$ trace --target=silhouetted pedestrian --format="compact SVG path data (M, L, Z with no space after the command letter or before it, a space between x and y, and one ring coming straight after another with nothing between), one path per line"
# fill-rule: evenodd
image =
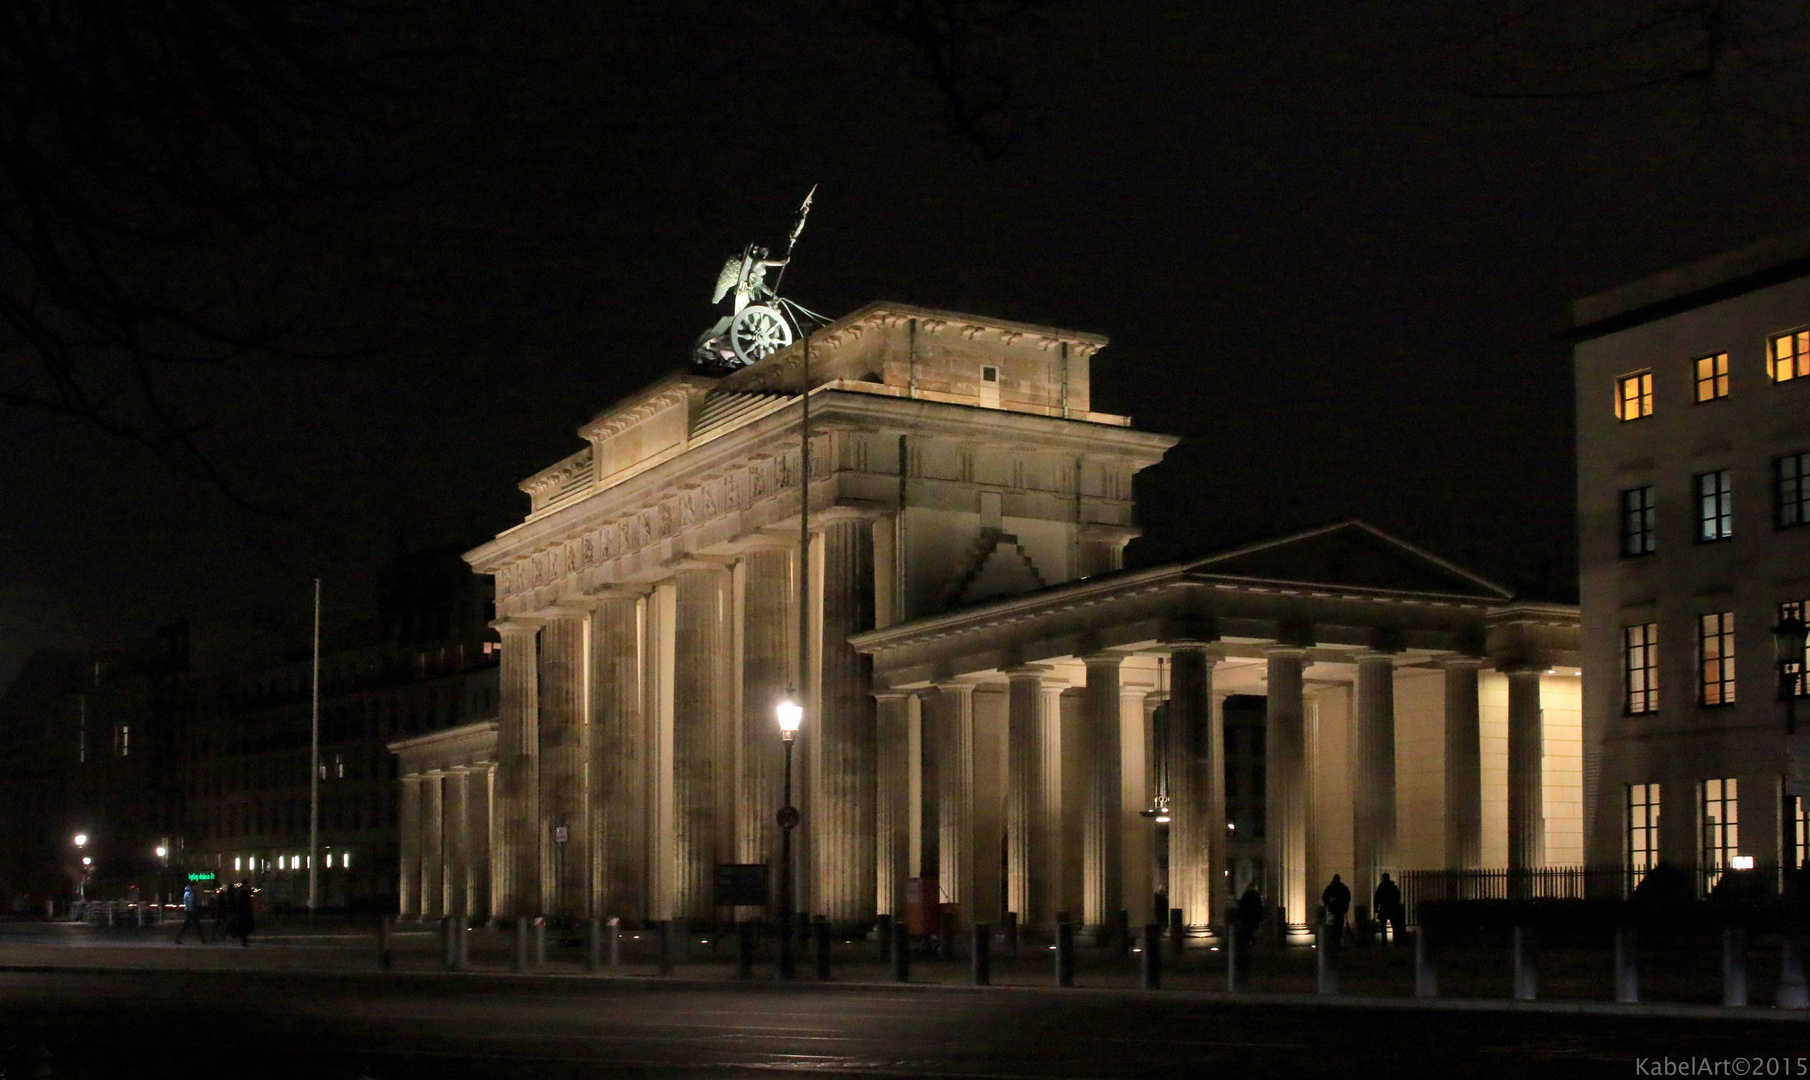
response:
M175 940L176 944L181 944L188 929L192 926L196 931L201 942L205 944L207 940L206 930L201 920L201 905L193 884L185 886L182 899L184 920Z
M218 942L226 940L229 935L228 887L219 885L209 893L208 903L214 928L213 941Z
M241 882L234 885L228 895L229 921L232 934L240 940L243 947L248 947L250 935L254 928L254 921L252 901L252 891L247 882Z
M1335 936L1342 938L1345 931L1346 919L1351 903L1352 897L1349 887L1342 882L1340 875L1335 873L1322 895L1322 902L1326 910L1326 923L1334 928Z
M1374 912L1380 928L1386 928L1388 940L1392 945L1400 941L1404 915L1401 892L1388 873L1383 873L1373 895Z
M1255 935L1263 920L1264 906L1261 896L1253 882L1247 888L1239 900L1237 907L1239 930L1243 944L1247 946L1254 940Z

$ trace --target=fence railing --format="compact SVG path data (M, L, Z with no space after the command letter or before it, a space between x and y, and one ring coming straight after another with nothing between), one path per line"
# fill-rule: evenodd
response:
M1620 899L1628 897L1641 875L1623 868L1570 866L1516 869L1432 870L1410 870L1399 873L1406 923L1417 924L1417 908L1421 903L1469 900L1513 900L1601 898Z

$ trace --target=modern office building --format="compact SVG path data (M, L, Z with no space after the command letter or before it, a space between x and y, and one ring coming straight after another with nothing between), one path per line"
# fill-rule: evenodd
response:
M1794 709L1810 725L1810 703L1802 702L1804 646L1787 632L1810 598L1810 360L1810 235L1771 241L1651 277L1577 302L1574 313L1588 851L1591 863L1643 871L1659 861L1702 868L1705 887L1728 867L1795 865L1805 852L1803 747L1793 753L1787 714Z

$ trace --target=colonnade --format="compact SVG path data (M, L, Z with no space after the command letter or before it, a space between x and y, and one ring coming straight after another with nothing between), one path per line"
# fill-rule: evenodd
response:
M401 914L406 917L438 917L446 914L486 920L493 912L491 843L496 769L489 762L406 773L401 779L400 833L401 871L399 885Z

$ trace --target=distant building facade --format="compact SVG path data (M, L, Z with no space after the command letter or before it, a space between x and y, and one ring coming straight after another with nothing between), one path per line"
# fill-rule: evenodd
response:
M954 905L963 923L1013 913L1045 926L1062 910L1091 925L1172 905L1203 926L1251 881L1299 927L1332 872L1366 883L1385 869L1575 864L1583 859L1583 762L1575 608L1518 602L1503 588L1361 523L1346 523L1167 567L1122 570L1123 546L1136 535L1131 482L1176 442L1092 409L1089 370L1103 337L897 304L872 304L754 365L723 377L675 376L608 409L579 431L589 446L523 483L532 505L526 520L465 557L494 581L502 656L498 718L398 742L402 909L405 915L678 917L707 922L735 915L712 889L718 866L776 861L782 756L773 706L795 689L807 716L796 744L798 907L849 924L907 911L908 897ZM801 483L801 391L810 392L810 483ZM799 511L807 487L811 518L801 590ZM801 601L808 649L797 662Z
M1803 616L1810 589L1810 238L1774 240L1579 300L1574 309L1586 742L1590 749L1588 823L1590 861L1642 872L1659 861L1701 868L1706 886L1724 869L1749 862L1761 869L1800 864L1805 853L1805 753L1791 751L1780 669L1801 696L1804 656L1777 656L1774 633L1783 615ZM1798 700L1795 709L1810 724L1810 702Z

